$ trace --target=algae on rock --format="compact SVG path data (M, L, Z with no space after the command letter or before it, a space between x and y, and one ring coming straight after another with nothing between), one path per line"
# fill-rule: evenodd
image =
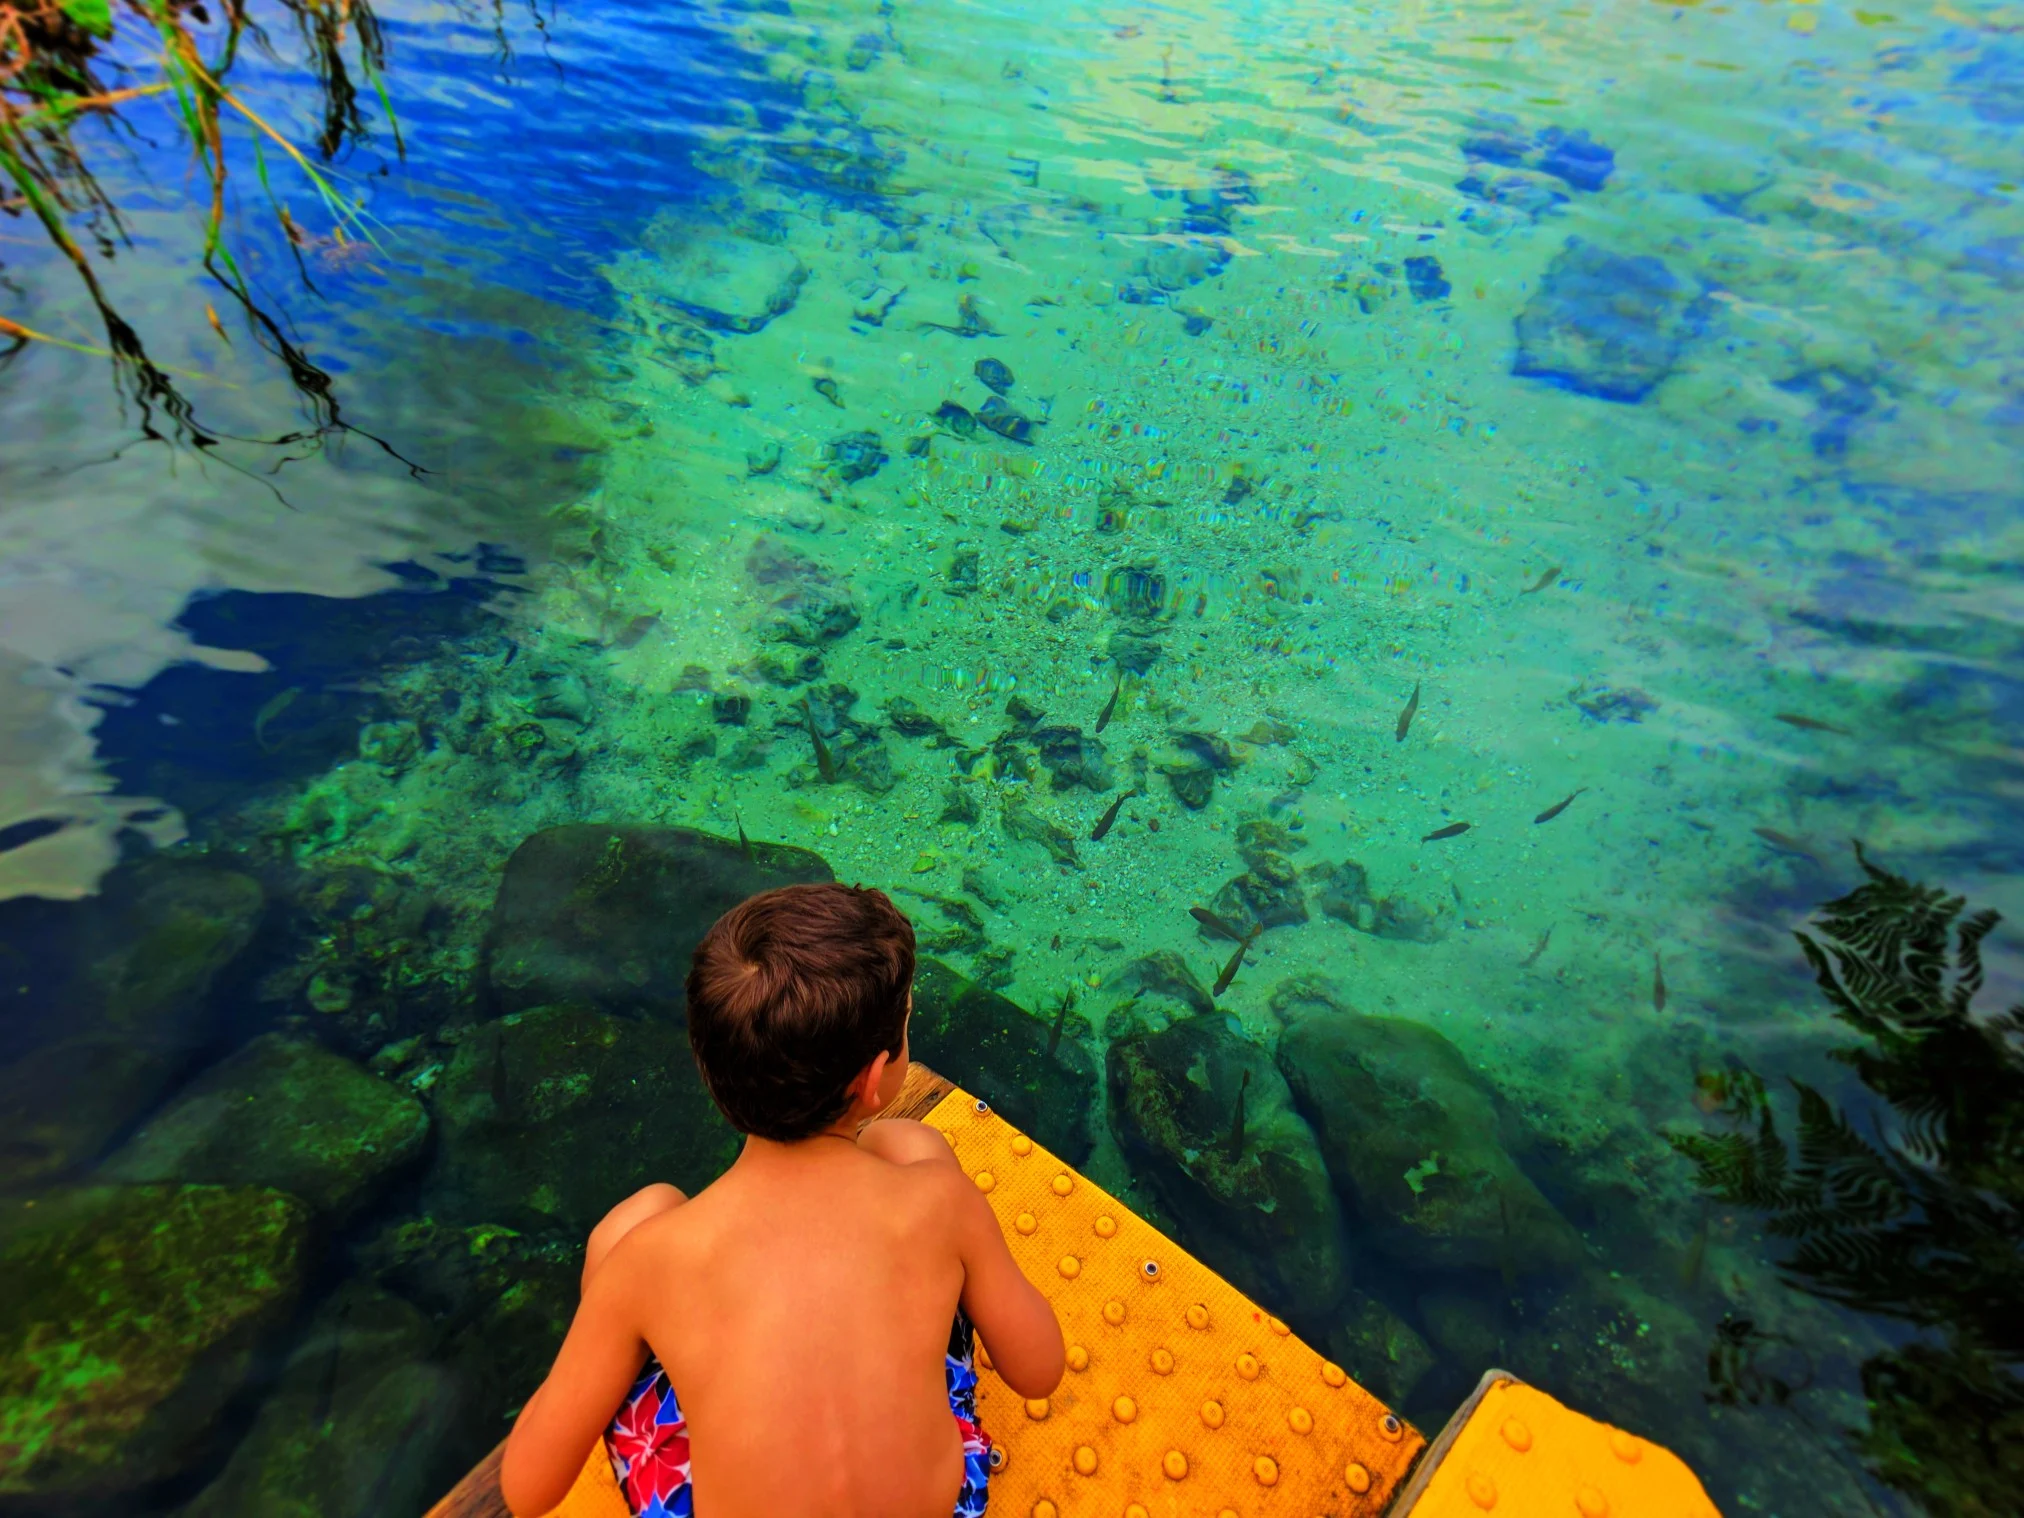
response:
M296 1198L266 1189L160 1185L86 1187L0 1202L0 1424L0 1499L25 1499L47 1509L87 1500L110 1500L180 1472L201 1456L211 1424L245 1377L262 1338L291 1312L302 1281L310 1211Z
M1181 1226L1183 1243L1252 1296L1275 1305L1291 1320L1323 1322L1349 1281L1349 1256L1344 1221L1312 1130L1294 1109L1290 1091L1266 1051L1242 1037L1224 1016L1195 1016L1155 1033L1134 1032L1110 1044L1107 1062L1113 1128L1127 1153L1141 1162L1163 1204Z
M196 1079L107 1160L99 1175L106 1180L136 1182L177 1181L270 1187L298 1196L332 1220L343 1221L374 1195L381 1182L418 1155L428 1132L428 1116L417 1098L319 1045L272 1032L258 1038Z
M605 1010L679 1019L686 1006L685 982L693 950L718 916L754 893L790 883L829 882L833 874L821 857L804 849L754 842L745 850L737 842L683 827L581 823L548 828L525 839L509 859L498 891L486 944L487 977L492 997L503 1012L572 1001Z
M1088 1051L1073 1038L1054 1038L1050 1025L1006 998L971 981L936 960L922 957L917 964L909 1045L916 1058L990 1103L1004 1118L1074 1165L1086 1160L1094 1143L1088 1122L1097 1097L1095 1065Z
M1473 1268L1523 1274L1571 1269L1586 1257L1581 1238L1513 1161L1500 1134L1502 1118L1491 1089L1439 1032L1412 1021L1339 1013L1312 1013L1293 1022L1280 1041L1277 1058L1302 1112L1313 1125L1332 1173L1374 1245L1403 1263L1440 1269Z
M424 1188L425 1205L451 1221L588 1231L610 1207L649 1182L669 1181L692 1193L713 1179L736 1156L737 1138L707 1095L683 1032L663 1022L616 1017L581 1006L561 1005L516 1012L468 1031L433 1093L439 1138Z

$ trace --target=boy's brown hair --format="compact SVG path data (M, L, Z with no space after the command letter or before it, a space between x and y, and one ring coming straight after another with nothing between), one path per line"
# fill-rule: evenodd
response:
M848 1107L847 1086L881 1051L897 1057L902 1045L916 956L915 929L882 891L834 884L784 886L749 898L720 917L697 946L687 981L689 1040L706 1086L724 1116L741 1132L785 1143L809 1137L835 1122Z

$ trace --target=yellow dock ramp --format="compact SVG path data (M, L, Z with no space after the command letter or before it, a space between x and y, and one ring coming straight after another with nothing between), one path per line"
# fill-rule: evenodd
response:
M989 1491L995 1518L1396 1518L1720 1518L1690 1469L1666 1449L1573 1411L1503 1371L1490 1371L1432 1446L1343 1372L1151 1225L968 1094L918 1067L892 1116L919 1116L941 1132L998 1215L1016 1260L1053 1303L1069 1344L1069 1369L1051 1398L1028 1403L997 1378L980 1350L979 1418L1001 1458ZM549 1518L628 1518L600 1440L571 1493ZM500 1518L496 1450L431 1512L430 1518Z
M1400 1499L1393 1518L1625 1518L1720 1518L1691 1469L1669 1450L1573 1411L1507 1373L1494 1370L1484 1375L1473 1395L1453 1417Z
M946 1096L924 1119L947 1135L960 1162L992 1204L1021 1268L1051 1298L1069 1344L1069 1370L1050 1400L1026 1403L980 1364L979 1421L1006 1458L991 1480L991 1509L999 1518L1318 1518L1381 1514L1423 1446L1421 1436L1289 1330L1115 1199L959 1089Z

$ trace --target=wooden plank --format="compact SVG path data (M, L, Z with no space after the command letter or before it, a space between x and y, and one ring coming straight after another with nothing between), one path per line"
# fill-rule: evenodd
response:
M503 1439L484 1459L461 1479L453 1489L428 1512L427 1518L512 1518L499 1490L499 1471L505 1445Z
M499 1470L505 1445L503 1440L426 1514L426 1518L512 1518L499 1492ZM901 1091L892 1104L871 1121L899 1118L923 1119L956 1086L925 1065L914 1061L909 1067Z

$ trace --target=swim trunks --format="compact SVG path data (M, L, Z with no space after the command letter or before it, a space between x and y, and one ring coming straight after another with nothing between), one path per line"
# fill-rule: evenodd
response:
M656 1358L650 1354L641 1373L605 1434L606 1449L622 1493L634 1518L693 1518L693 1498L690 1477L690 1444L685 1420L668 1377ZM954 1508L954 1518L983 1518L987 1507L992 1444L977 1424L974 1330L960 1309L953 1325L945 1361L945 1375L950 1407L962 1439L965 1475Z

